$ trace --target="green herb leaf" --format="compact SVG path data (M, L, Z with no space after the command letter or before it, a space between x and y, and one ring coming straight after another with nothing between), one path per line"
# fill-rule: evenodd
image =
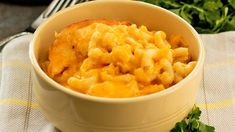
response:
M199 127L199 132L215 132L215 128L211 126L203 124L201 121Z
M200 118L201 112L199 108L200 107L198 107L194 105L194 108L193 106L192 110L185 119L180 122L176 123L175 127L170 131L173 132L215 132L215 128L211 126L207 125L203 123L199 120Z
M201 113L200 109L198 109L200 108L195 106L191 109L193 110L189 113L187 118L190 119L194 119L199 120Z
M233 8L234 10L235 8L235 0L228 0L228 2Z
M180 11L180 9L173 9L169 10L176 14L179 15Z
M187 132L185 131L187 127L187 124L184 119L183 121L176 123L175 129L174 127L171 131L172 132Z
M177 8L181 7L182 6L178 3L174 1L176 0L160 0L159 5L165 8L174 8L172 9Z
M203 7L205 10L214 11L218 10L219 8L223 7L223 5L221 1L219 0L207 0L203 5Z
M228 20L228 21L225 25L223 29L225 31L235 30L235 16L234 16L229 19L231 20Z

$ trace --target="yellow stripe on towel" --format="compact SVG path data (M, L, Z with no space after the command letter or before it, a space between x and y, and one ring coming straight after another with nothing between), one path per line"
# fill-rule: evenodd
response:
M40 108L38 107L40 106L36 103L32 102L25 101L27 100L13 99L0 99L0 105L10 105L23 106L27 107L29 103L31 103L30 107L31 105L31 108L36 109Z
M0 63L0 68L10 67L15 68L19 68L28 69L26 70L30 69L30 65L31 66L29 63L23 62L16 60L10 60L12 61L7 61L3 63L4 62Z
M206 109L210 110L221 109L235 105L235 99L228 99L224 100L211 103L203 104L198 103L200 104L195 104L198 106L202 109Z
M224 60L226 61L222 61L214 63L209 64L205 64L205 68L210 68L208 69L215 68L216 68L228 65L235 65L235 60Z

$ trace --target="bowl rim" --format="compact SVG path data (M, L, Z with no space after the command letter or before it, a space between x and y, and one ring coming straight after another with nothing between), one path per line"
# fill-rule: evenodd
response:
M162 96L167 95L179 89L186 83L191 80L196 76L203 66L205 58L205 50L202 42L197 32L190 24L180 17L173 13L163 8L147 3L139 1L123 0L118 1L112 0L103 0L101 1L92 1L79 4L67 8L61 11L60 11L49 18L42 24L39 27L35 32L32 41L30 42L29 51L29 55L31 64L34 70L37 74L38 75L52 87L65 93L81 99L87 100L95 102L110 103L127 103L143 101L149 100L153 98L156 98ZM70 12L68 11L73 10L82 6L90 4L101 4L103 3L109 3L134 4L144 6L148 8L152 8L166 12L170 15L172 15L178 19L185 24L189 28L196 40L199 46L199 55L196 66L194 68L188 76L178 83L166 89L159 92L154 93L142 96L123 98L114 98L98 97L84 94L65 87L61 85L48 76L41 68L35 56L34 49L35 51L35 42L38 35L43 28L47 23L48 22L53 21L53 19L60 15L61 15L65 12Z

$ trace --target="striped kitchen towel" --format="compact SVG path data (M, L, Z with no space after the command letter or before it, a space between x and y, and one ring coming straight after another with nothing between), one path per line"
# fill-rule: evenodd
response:
M1 56L1 79L0 84L1 82L0 93L0 132L52 132L56 129L46 120L43 114L39 109L39 107L32 92L32 85L30 68L30 64L28 52L29 43L32 37L32 34L26 34L10 41L2 51Z

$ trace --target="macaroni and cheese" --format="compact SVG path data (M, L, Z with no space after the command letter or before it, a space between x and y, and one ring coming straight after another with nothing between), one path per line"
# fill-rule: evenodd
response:
M60 32L55 34L55 39L49 51L49 60L46 64L46 71L49 76L59 83L66 87L82 93L94 96L116 98L121 98L145 95L157 92L165 89L177 83L187 76L192 71L196 64L196 61L192 61L187 45L179 35L168 37L164 31L149 31L146 26L139 26L123 21L123 22L107 20L87 20L70 25Z

